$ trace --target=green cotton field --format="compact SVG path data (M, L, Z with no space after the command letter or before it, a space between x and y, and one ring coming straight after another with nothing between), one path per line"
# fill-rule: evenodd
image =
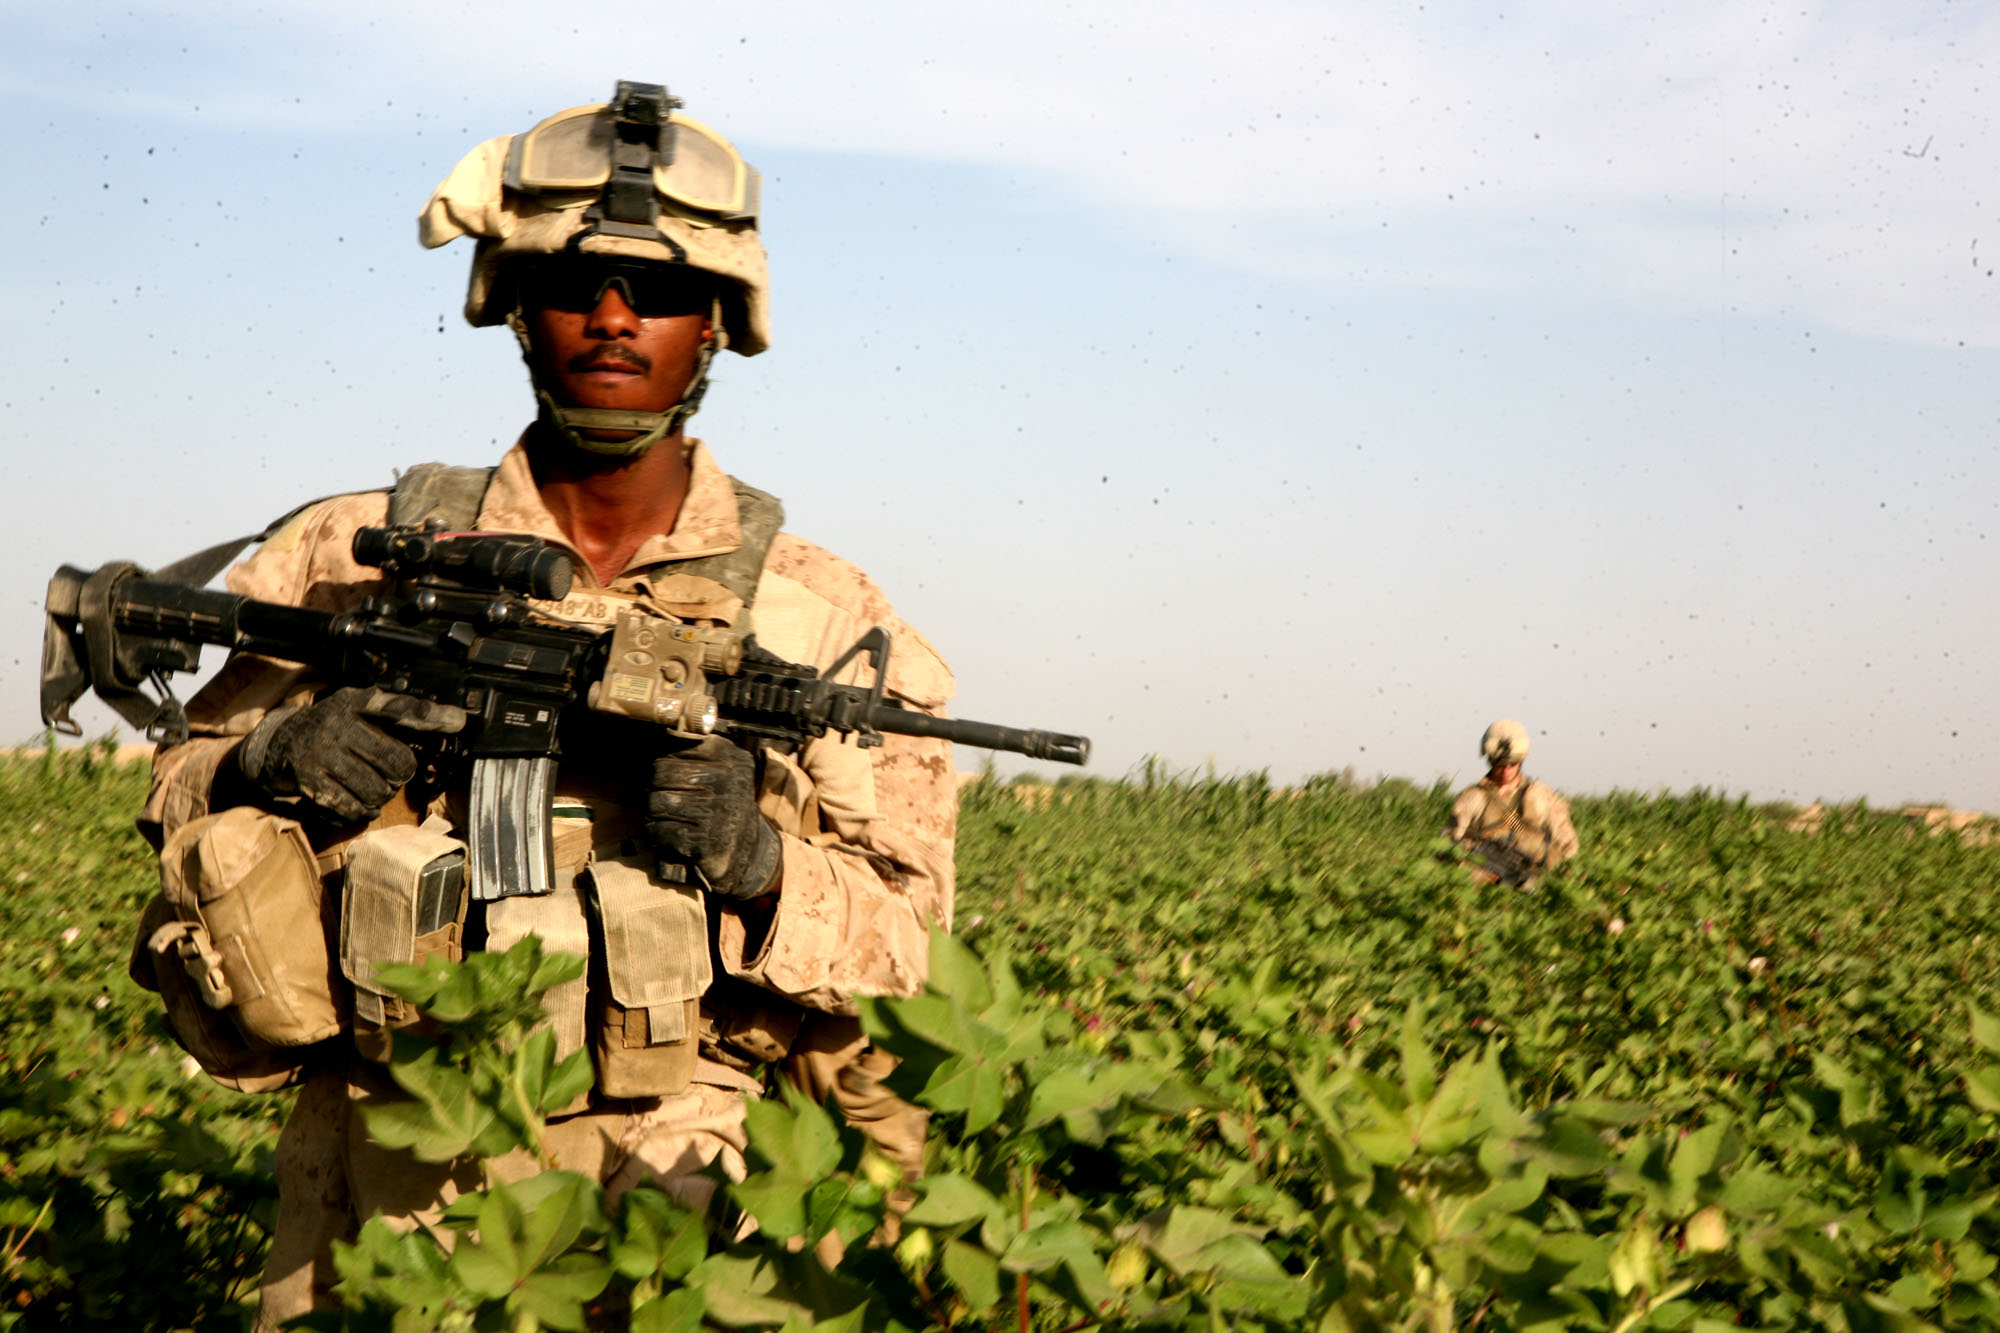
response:
M1792 811L1702 792L1574 800L1582 856L1534 892L1474 886L1438 837L1452 793L1391 780L1367 788L1329 777L1301 787L1154 771L1050 786L974 781L963 789L957 939L936 945L931 994L864 1006L871 1033L903 1059L902 1090L933 1108L934 1140L911 1207L889 1210L864 1158L810 1106L774 1100L752 1123L754 1176L729 1194L765 1239L735 1242L712 1218L635 1258L635 1206L604 1204L495 1282L363 1237L345 1327L917 1329L1245 1328L1338 1330L1989 1329L2000 1327L2000 848L1987 825L1934 832L1907 817L1842 806L1803 826ZM0 760L0 1328L237 1328L247 1313L275 1201L270 1152L284 1096L240 1097L193 1073L124 969L131 929L154 872L131 823L145 775L98 750ZM834 1274L801 1268L824 1235L851 1244ZM467 1222L463 1251L494 1242L498 1211Z

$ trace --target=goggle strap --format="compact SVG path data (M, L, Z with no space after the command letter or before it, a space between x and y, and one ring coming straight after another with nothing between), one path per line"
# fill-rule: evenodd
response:
M662 85L620 80L610 107L615 118L611 160L611 174L602 197L602 209L609 221L657 230L658 203L652 175L655 158L672 162L673 137L669 109L677 103Z

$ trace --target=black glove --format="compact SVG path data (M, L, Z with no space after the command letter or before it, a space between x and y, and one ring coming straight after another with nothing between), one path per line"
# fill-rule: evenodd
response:
M648 803L648 833L657 851L696 866L714 894L745 900L760 897L773 887L783 863L780 835L757 808L754 760L747 752L721 737L711 736L690 747L655 759Z
M251 731L235 754L242 777L267 794L284 797L298 796L345 822L369 819L416 774L416 758L410 746L374 723L381 722L411 732L449 733L462 729L467 718L462 708L366 687L344 687L309 705L273 711Z

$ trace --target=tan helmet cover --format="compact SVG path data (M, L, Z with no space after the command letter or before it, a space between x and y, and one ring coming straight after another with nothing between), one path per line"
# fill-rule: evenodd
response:
M1486 729L1481 741L1481 754L1491 764L1502 765L1522 762L1529 752L1529 738L1524 726L1516 720L1503 719L1494 722Z
M472 325L487 326L505 323L512 303L495 297L503 290L497 278L510 261L529 256L559 253L569 248L573 238L591 228L584 212L599 197L596 189L567 194L523 194L506 185L507 160L516 135L487 140L468 153L437 188L419 216L420 241L432 249L466 235L477 239L464 315ZM753 219L704 217L661 193L656 225L665 242L604 234L587 235L576 247L582 253L683 264L723 278L722 323L728 348L748 357L769 346L767 262Z

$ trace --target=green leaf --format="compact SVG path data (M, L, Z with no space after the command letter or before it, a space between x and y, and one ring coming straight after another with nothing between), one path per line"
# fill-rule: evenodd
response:
M1485 1218L1521 1212L1538 1201L1546 1188L1549 1175L1548 1169L1540 1163L1528 1163L1518 1176L1497 1180L1467 1204L1461 1223L1468 1226L1476 1225Z
M743 1181L730 1184L727 1191L732 1200L756 1221L761 1231L775 1238L784 1239L803 1235L807 1228L806 1195L803 1183L774 1171L754 1174Z
M424 1043L407 1049L410 1058L399 1058L389 1069L394 1078L415 1100L362 1104L362 1118L372 1136L389 1147L410 1149L423 1162L446 1162L462 1156L494 1131L496 1117L490 1107L475 1095L474 1077L447 1060L440 1045Z
M519 1246L530 1262L541 1262L568 1250L587 1229L595 1234L604 1228L601 1189L594 1180L571 1170L548 1170L496 1188L492 1193L509 1195L519 1212Z
M446 1252L428 1235L421 1231L398 1230L382 1218L372 1218L362 1226L354 1243L333 1242L334 1267L342 1279L338 1291L350 1310L368 1306L407 1310L437 1326L446 1312L462 1307L461 1287L451 1279Z
M995 1258L982 1249L963 1241L954 1240L946 1243L940 1256L940 1264L946 1278L975 1312L988 1309L1001 1300L999 1263Z
M633 1312L630 1323L631 1333L699 1333L703 1325L704 1299L699 1291L682 1287L638 1306Z
M970 1057L954 1056L938 1065L916 1098L924 1105L944 1113L964 1112L970 1107L974 1094L974 1072L977 1062Z
M550 1074L536 1108L546 1114L553 1114L571 1106L587 1093L594 1081L594 1073L590 1054L587 1049L580 1049L558 1063Z
M838 1131L825 1111L787 1087L785 1099L751 1098L745 1108L746 1129L752 1149L768 1163L775 1174L793 1182L802 1189L825 1178L838 1168L841 1155Z
M545 1105L545 1092L554 1063L555 1049L555 1032L553 1027L542 1027L530 1034L515 1053L514 1066L524 1099L529 1106L539 1109Z
M1642 1215L1631 1223L1610 1255L1609 1272L1614 1292L1622 1297L1637 1291L1650 1293L1660 1288L1660 1263L1661 1255L1659 1239Z
M1957 1243L1968 1236L1973 1219L1987 1207L1982 1201L1971 1198L1942 1199L1930 1206L1922 1225L1923 1235L1930 1239Z
M1282 1319L1295 1319L1304 1313L1309 1294L1304 1284L1294 1279L1262 1245L1245 1235L1224 1238L1202 1249L1207 1271L1216 1282L1210 1297L1216 1304L1230 1308L1258 1310Z
M498 1121L489 1109L473 1101L469 1097L451 1113L418 1101L399 1101L362 1107L363 1120L371 1137L389 1148L407 1149L422 1162L448 1162L467 1155L475 1143L492 1132Z
M1884 1294L1904 1310L1927 1307L1934 1303L1936 1298L1935 1282L1925 1274L1911 1273L1892 1283Z
M1005 1068L997 1063L983 1063L973 1066L971 1098L966 1111L965 1133L970 1136L980 1133L999 1121L1005 1107Z
M1614 1249L1611 1237L1591 1235L1578 1232L1558 1232L1544 1235L1537 1242L1537 1256L1565 1273L1564 1283L1577 1288L1586 1289L1609 1281L1609 1264Z
M373 982L384 990L421 1007L429 1007L452 973L447 959L434 956L422 964L387 964L375 968Z
M512 1313L526 1312L546 1327L567 1332L585 1329L585 1305L596 1298L608 1285L612 1272L611 1266L598 1256L584 1253L567 1253L545 1262L528 1275L508 1299L507 1308Z
M985 970L979 959L964 942L940 930L933 930L930 939L928 990L957 1002L970 1012L981 1012L993 1004L994 995Z
M1184 1277L1204 1275L1211 1280L1210 1300L1230 1309L1254 1309L1291 1319L1303 1313L1308 1293L1256 1239L1258 1230L1211 1209L1179 1205L1155 1212L1120 1231L1121 1235L1140 1241L1165 1265Z
M1667 1330L1686 1330L1692 1327L1698 1316L1698 1306L1687 1300L1676 1300L1650 1307L1647 1314L1646 1327Z
M1011 1272L1037 1272L1093 1253L1090 1233L1072 1219L1059 1218L1034 1224L1013 1237L999 1259L1002 1269Z
M1669 1162L1669 1211L1676 1216L1684 1214L1698 1200L1700 1181L1710 1173L1723 1149L1727 1127L1719 1123L1704 1125L1681 1138Z
M1209 1246L1229 1237L1257 1234L1257 1229L1243 1225L1227 1215L1212 1209L1183 1205L1175 1205L1152 1213L1121 1230L1120 1235L1140 1241L1162 1261L1179 1273L1197 1271L1201 1266L1201 1253Z
M707 1255L707 1236L702 1216L682 1206L658 1187L642 1185L628 1191L620 1201L619 1223L608 1252L619 1274L635 1282L659 1275L669 1281L679 1281Z
M1379 1166L1398 1166L1414 1155L1417 1146L1406 1113L1401 1111L1392 1112L1377 1106L1373 1122L1366 1128L1352 1132L1348 1137L1353 1146L1369 1161Z
M587 959L581 955L564 952L541 953L538 948L532 955L533 960L528 977L520 988L526 995L538 997L547 991L584 977L587 969ZM539 942L533 935L523 942Z
M1613 1159L1605 1145L1589 1126L1566 1117L1558 1117L1543 1123L1539 1137L1523 1146L1524 1153L1547 1166L1551 1174L1560 1177L1574 1177L1594 1174L1613 1164Z
M2000 1064L1969 1072L1965 1076L1968 1098L1976 1109L1990 1113L2000 1113Z
M1527 1273L1540 1255L1536 1242L1540 1234L1533 1225L1515 1217L1502 1215L1492 1218L1477 1240L1475 1247L1479 1258L1490 1267L1502 1273L1515 1274Z
M808 1194L805 1236L808 1244L816 1243L820 1238L830 1233L838 1236L843 1243L852 1243L872 1233L881 1222L887 1211L882 1191L864 1180L835 1178L821 1182Z
M1436 1089L1436 1069L1424 1032L1424 1010L1421 1002L1411 1005L1405 1014L1400 1045L1404 1085L1411 1102L1427 1101Z
M1584 1098L1561 1102L1559 1109L1563 1114L1601 1127L1626 1127L1642 1123L1657 1116L1660 1110L1649 1103L1596 1098Z
M1923 1220L1925 1199L1920 1184L1911 1180L1903 1191L1893 1188L1893 1177L1886 1174L1873 1202L1874 1217L1891 1233L1909 1234L1915 1231Z
M1755 1167L1748 1167L1732 1174L1723 1187L1720 1201L1728 1211L1741 1215L1765 1214L1782 1210L1798 1193L1798 1185L1773 1172Z
M882 1023L892 1048L901 1045L894 1035L899 1031L943 1052L956 1055L982 1055L995 1052L1006 1043L1003 1035L987 1029L969 1016L962 1006L943 996L926 994L912 997L872 1002L878 1021Z
M809 1316L811 1311L782 1293L783 1275L772 1255L746 1251L711 1255L689 1274L689 1283L700 1289L708 1316L729 1327L776 1326L795 1316Z
M1968 1007L1972 1039L1979 1048L1990 1054L2000 1055L2000 1019L1986 1012L1977 1005L1968 1003Z
M779 1333L861 1333L865 1326L866 1307L862 1306L827 1319L815 1322L807 1318L799 1317L787 1321Z
M961 1175L926 1176L915 1183L915 1188L923 1196L905 1215L906 1221L920 1225L945 1228L985 1218L999 1210L999 1201L979 1184Z
M1081 1067L1069 1067L1056 1070L1035 1083L1032 1088L1023 1127L1033 1129L1076 1110L1104 1105L1109 1100L1116 1100L1115 1093L1107 1100L1090 1071Z
M526 1276L530 1266L514 1244L511 1232L505 1227L483 1228L477 1237L461 1237L450 1256L449 1269L465 1287L484 1300L500 1300Z

